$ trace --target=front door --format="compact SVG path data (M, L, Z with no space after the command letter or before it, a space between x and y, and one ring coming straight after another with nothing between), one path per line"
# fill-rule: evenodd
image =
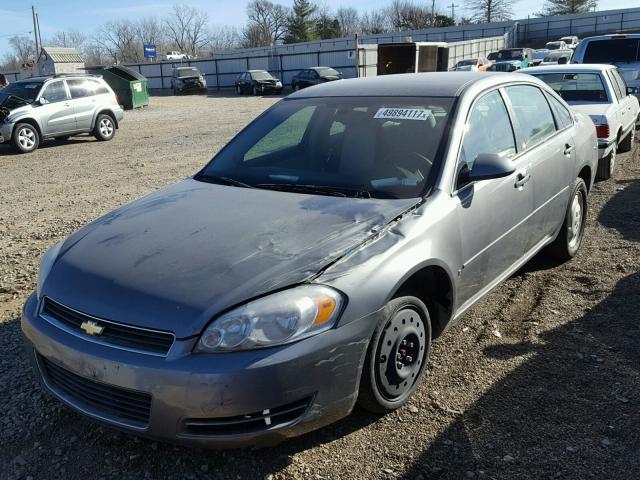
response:
M57 80L51 82L46 85L41 93L39 98L43 99L46 103L37 107L43 135L50 136L62 133L71 132L75 130L75 117L73 108L70 102L66 86L63 80Z
M513 160L515 172L507 177L474 182L467 185L459 185L456 197L458 201L457 213L462 243L462 264L458 268L459 304L463 310L513 267L524 254L526 241L531 235L531 225L528 221L533 208L533 195L528 180L528 159L517 155L515 136L508 113L500 91L494 90L479 98L472 108L467 121L466 132L460 153L459 168L473 170L475 159L479 154L497 154Z

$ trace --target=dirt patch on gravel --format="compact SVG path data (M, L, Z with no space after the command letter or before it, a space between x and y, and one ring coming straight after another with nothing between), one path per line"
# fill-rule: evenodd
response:
M427 379L408 406L382 418L357 410L343 421L274 448L257 451L202 451L160 444L114 431L83 418L42 394L23 351L19 322L20 307L35 285L39 258L47 247L102 213L195 172L243 126L277 99L241 97L156 97L147 109L129 113L113 141L104 143L81 137L62 144L48 142L33 155L17 156L6 146L0 145L0 375L0 479L209 479L341 479L443 479L640 478L640 168L637 151L619 156L615 179L596 184L591 195L585 243L576 259L560 267L537 257L471 311L435 345Z

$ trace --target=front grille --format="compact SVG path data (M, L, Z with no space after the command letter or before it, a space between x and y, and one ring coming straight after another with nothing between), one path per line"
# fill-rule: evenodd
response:
M275 408L252 414L231 417L213 418L189 418L184 421L184 433L191 435L206 436L240 434L251 433L283 426L297 420L307 409L311 403L312 397L308 397L299 401Z
M508 72L514 71L516 68L513 64L507 63L496 63L494 66L495 71Z
M108 320L98 319L64 306L48 298L45 298L42 313L46 317L51 318L67 328L89 340L158 355L166 355L174 342L174 335L168 332L145 329L117 323ZM100 335L90 336L81 328L82 323L92 321L105 328Z
M151 405L151 395L147 393L125 389L88 379L75 374L48 360L42 356L38 356L38 361L43 375L50 388L76 406L87 413L103 418L114 420L124 424L138 428L144 428L148 425Z

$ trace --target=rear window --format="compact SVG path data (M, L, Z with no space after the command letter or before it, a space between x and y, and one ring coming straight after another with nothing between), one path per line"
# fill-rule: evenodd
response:
M638 61L639 55L640 39L632 38L624 39L598 40L588 42L584 54L583 63L630 63Z
M582 102L586 102L605 103L609 102L608 96L601 78L600 74L594 73L559 73L555 74L533 74L546 83L567 102L575 101Z
M326 68L322 68L316 69L316 71L319 75L324 76L336 76L340 74L334 69L328 67Z
M176 74L177 77L185 77L198 76L200 75L200 71L196 68L180 68L182 69L177 69Z

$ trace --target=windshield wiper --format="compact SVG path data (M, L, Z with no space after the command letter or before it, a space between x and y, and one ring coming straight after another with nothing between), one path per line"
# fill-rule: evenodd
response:
M225 176L213 175L200 175L195 177L196 180L199 180L212 183L218 183L222 182L228 185L245 188L256 188L256 187L247 183L231 178Z
M261 188L294 192L318 194L335 196L363 198L371 198L371 194L366 190L321 185L309 184L275 183L262 183L256 185L257 188Z

